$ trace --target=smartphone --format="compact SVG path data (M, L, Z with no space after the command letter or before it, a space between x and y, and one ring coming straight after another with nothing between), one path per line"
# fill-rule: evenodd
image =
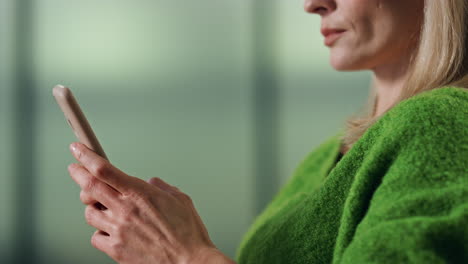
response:
M62 85L56 85L53 89L53 94L59 106L63 112L67 121L77 138L80 143L82 143L102 157L108 160L107 156L97 138L79 105L72 92L69 88Z

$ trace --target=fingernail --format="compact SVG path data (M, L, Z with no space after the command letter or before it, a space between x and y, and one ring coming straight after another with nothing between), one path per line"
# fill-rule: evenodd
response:
M68 171L74 170L73 169L75 166L75 164L73 163L67 166L69 167L67 167Z
M70 146L71 151L76 153L77 151L77 144L76 143L72 143Z

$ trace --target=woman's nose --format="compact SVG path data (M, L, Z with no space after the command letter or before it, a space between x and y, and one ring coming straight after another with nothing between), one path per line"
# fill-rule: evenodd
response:
M305 0L304 4L304 8L306 12L316 14L318 14L322 16L327 14L335 10L336 8L336 4L335 0Z

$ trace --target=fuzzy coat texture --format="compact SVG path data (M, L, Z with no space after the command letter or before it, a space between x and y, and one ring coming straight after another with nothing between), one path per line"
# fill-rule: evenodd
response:
M321 263L344 264L375 263L468 263L468 89L453 87L443 87L420 93L397 104L374 123L346 154L339 161L342 130L324 141L301 162L291 177L261 214L257 216L253 224L246 234L236 253L237 264L268 264L283 263L306 264Z

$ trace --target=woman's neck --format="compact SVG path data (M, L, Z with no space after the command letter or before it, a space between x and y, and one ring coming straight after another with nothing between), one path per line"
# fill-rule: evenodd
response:
M399 95L404 85L407 78L409 60L406 56L404 59L388 64L378 66L372 69L374 76L375 85L377 100L373 115L372 117L379 116L385 112L395 101Z

